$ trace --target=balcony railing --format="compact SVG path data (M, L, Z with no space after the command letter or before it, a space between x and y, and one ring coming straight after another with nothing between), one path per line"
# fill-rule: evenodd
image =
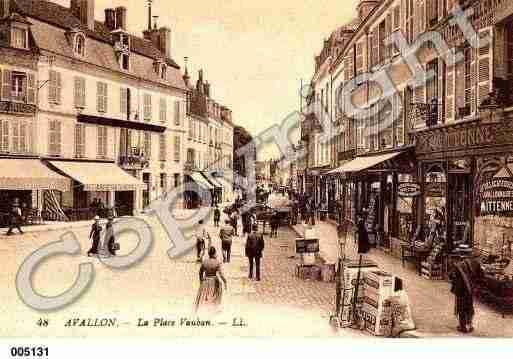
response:
M133 148L128 154L119 156L119 163L122 168L129 169L143 169L149 166L149 162L143 152L138 148Z

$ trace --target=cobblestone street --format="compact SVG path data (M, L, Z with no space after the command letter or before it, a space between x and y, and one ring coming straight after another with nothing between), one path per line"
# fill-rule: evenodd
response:
M147 257L136 266L123 270L113 270L104 266L95 258L88 258L85 254L91 245L88 239L89 227L72 229L80 241L81 254L77 256L59 255L46 260L33 276L34 287L41 295L54 296L68 289L76 279L79 263L94 263L95 276L90 288L73 304L61 310L48 313L38 312L27 307L18 297L15 286L15 279L18 268L31 253L47 244L58 240L66 231L35 232L10 237L0 236L0 253L4 260L4 268L0 274L1 283L6 283L2 290L0 337L102 337L106 336L123 337L227 337L231 336L242 337L268 336L279 337L362 336L361 333L349 330L335 333L329 325L329 317L334 301L334 284L298 280L294 274L296 259L290 259L286 245L293 242L295 235L289 228L280 228L279 238L270 239L266 236L266 247L262 264L262 282L250 281L247 277L248 264L244 254L244 238L235 239L232 250L232 262L223 268L228 281L228 290L223 297L223 311L215 316L199 316L200 320L211 320L212 325L200 327L181 324L182 318L193 321L199 318L192 310L198 286L198 265L195 261L195 254L191 253L178 260L170 260L166 253L171 245L156 220L147 218L155 233L153 246ZM114 327L66 327L66 322L75 319L115 318L117 323ZM134 235L124 234L117 239L121 246L121 255L125 255L135 248L137 241ZM214 245L220 249L217 230L209 224L207 228L214 240ZM159 318L177 323L172 326L153 326L153 321ZM147 327L138 327L139 319L148 320L151 324ZM38 319L48 319L48 327L37 326ZM245 326L233 326L241 321Z

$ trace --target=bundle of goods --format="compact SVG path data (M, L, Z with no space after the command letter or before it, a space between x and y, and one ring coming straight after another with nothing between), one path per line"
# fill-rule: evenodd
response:
M398 337L401 333L415 329L415 324L413 320L411 308L409 303L409 299L407 293L403 290L399 290L391 297L385 301L390 307L391 315L391 330L389 334L392 337Z
M391 329L391 304L385 300L394 295L394 276L388 273L381 271L372 271L365 273L365 296L361 312L364 323L365 330L374 335L379 336L388 335Z
M343 263L341 278L341 300L340 323L340 327L347 327L352 325L354 299L358 274L358 262L352 261ZM363 261L360 270L360 276L356 306L356 311L359 312L363 303L365 287L364 277L366 272L377 271L378 267L371 261Z
M423 278L431 280L442 280L444 279L443 268L441 263L434 263L427 261L425 261L421 263L421 274Z
M323 282L333 282L335 279L335 265L333 264L324 264L321 269L321 278Z
M444 245L443 243L439 243L434 245L426 261L432 264L437 264L441 262Z
M320 279L321 275L321 268L315 265L311 266L307 265L297 264L296 269L296 275L299 279L306 280L314 280L316 281Z

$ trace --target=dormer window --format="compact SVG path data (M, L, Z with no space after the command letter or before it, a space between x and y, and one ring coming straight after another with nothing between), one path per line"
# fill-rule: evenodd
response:
M77 34L75 38L75 42L74 49L75 55L83 57L84 55L85 57L85 36L81 34Z
M12 28L12 46L16 48L23 49L28 49L28 33L27 29L26 29L16 26Z

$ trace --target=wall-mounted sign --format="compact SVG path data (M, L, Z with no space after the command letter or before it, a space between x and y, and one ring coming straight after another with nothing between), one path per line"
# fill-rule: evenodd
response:
M296 242L296 253L300 254L311 253L318 253L319 251L319 240L317 239L297 239Z
M421 195L421 189L420 184L416 183L400 183L398 186L398 195L401 197L416 197Z
M513 215L513 179L509 179L494 179L484 183L480 189L480 207L481 215L499 214L502 215Z

